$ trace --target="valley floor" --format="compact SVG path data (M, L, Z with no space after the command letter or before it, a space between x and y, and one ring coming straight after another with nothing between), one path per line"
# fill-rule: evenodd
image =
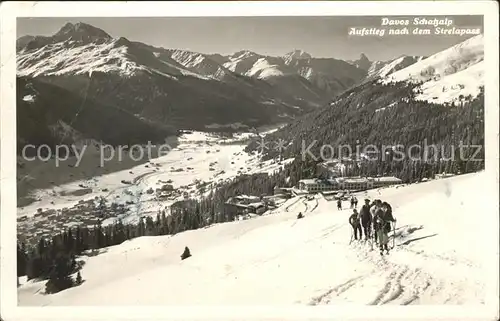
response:
M97 218L92 215L92 210L79 210L71 212L67 209L76 209L81 201L99 203L100 198L104 199L108 207L113 204L120 204L126 207L128 212L104 219L103 225L114 223L119 217L124 223L137 222L141 216L156 216L159 210L163 210L176 201L184 199L185 192L191 198L196 198L207 194L220 183L230 180L240 174L271 173L282 168L290 159L279 163L273 160L262 163L257 155L250 155L244 152L244 141L250 137L250 133L237 134L230 140L198 132L181 135L178 145L166 155L156 158L152 158L149 162L101 175L96 175L88 179L81 179L44 189L37 189L32 191L31 197L38 200L30 204L17 207L18 223L18 235L24 240L36 235L37 237L64 230L71 226L80 225L94 226ZM175 191L168 197L161 197L155 191L166 184L171 184ZM41 168L31 173L38 180L50 179L45 175L39 176ZM61 174L55 167L52 176L63 175L69 169L63 165ZM113 164L105 164L104 169L113 168ZM82 168L72 168L73 172L80 172ZM86 190L84 195L77 194Z
M388 256L381 257L377 250L371 251L370 245L355 242L350 245L351 229L347 222L351 209L337 210L335 204L318 195L312 200L293 198L274 212L252 219L215 225L207 228L180 233L173 236L143 237L127 241L120 245L102 249L99 255L85 258L86 262L81 272L85 281L82 285L51 295L43 295L44 282L29 281L18 288L18 301L21 306L62 305L96 306L179 305L269 305L288 304L317 305L350 303L366 305L383 305L498 304L498 249L497 210L491 200L495 199L494 191L490 192L481 189L486 174L482 172L442 180L370 191L357 196L361 201L365 196L382 199L392 204L397 222L395 233L395 247ZM193 256L181 262L180 256L185 246L189 247ZM295 218L300 211L306 216L302 219Z

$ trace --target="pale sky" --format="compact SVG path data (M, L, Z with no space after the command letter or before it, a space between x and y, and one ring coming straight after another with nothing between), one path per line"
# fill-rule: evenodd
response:
M347 36L350 27L381 27L381 16L338 16L326 17L315 17L147 17L134 18L126 17L104 18L100 17L84 18L17 18L17 37L25 35L41 35L48 36L54 34L66 23L84 22L102 29L113 37L124 37L132 41L139 41L150 45L172 49L182 49L205 53L229 54L242 50L249 50L265 55L280 56L295 49L303 50L318 58L356 59L364 52L370 60L388 60L403 55L422 55L427 56L440 51L465 40L472 35L456 36L377 36ZM483 16L445 16L449 19L453 19L453 26L460 28L483 28ZM411 16L397 18L414 19Z

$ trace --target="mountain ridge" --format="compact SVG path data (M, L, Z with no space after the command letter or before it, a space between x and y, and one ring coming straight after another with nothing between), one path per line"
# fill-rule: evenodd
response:
M423 83L414 90L419 92L416 98L419 99L437 103L456 103L462 101L464 97L469 96L469 100L479 95L484 84L484 36L480 34L469 38L457 44L418 61L402 69L381 78L379 81L386 84L391 82L404 81L415 83Z
M288 143L286 148L280 151L284 157L294 157L301 153L304 141L308 145L314 141L313 155L320 155L319 146L326 144L332 146L348 145L357 146L357 142L364 145L371 144L378 146L397 145L410 146L421 143L425 139L431 144L447 146L457 146L461 133L467 132L478 142L484 141L484 70L482 36L475 36L426 58L412 57L408 66L374 79L368 80L336 97L328 106L312 111L266 137L272 141L284 140ZM405 55L386 65L388 70L404 66ZM277 151L268 150L264 152L264 159L277 157ZM248 144L247 151L252 152L258 150L258 145L255 141ZM450 87L442 89L445 84Z
M289 66L296 60L305 60L311 56L299 50L291 52L286 63L283 57L271 57L263 56L247 50L236 52L232 58L216 54L206 54L183 50L159 48L121 37L112 37L103 30L84 23L67 23L52 36L23 36L18 39L16 45L18 53L17 65L19 77L32 77L81 93L78 85L85 78L109 78L108 81L122 83L125 87L118 85L120 91L114 100L107 100L104 104L120 106L137 115L138 108L127 106L130 100L140 105L142 101L135 96L124 101L118 97L134 92L138 95L143 95L139 91L131 89L127 90L123 82L134 82L140 78L139 83L151 82L150 87L156 87L158 92L143 100L150 105L169 105L159 100L166 96L176 97L170 102L179 105L189 104L184 113L182 106L176 107L183 122L173 122L164 118L170 125L199 129L203 129L203 124L224 123L229 126L236 122L242 122L249 126L276 122L280 123L323 105L335 95L361 80L365 74L352 68L355 74L351 78L345 72L342 77L350 79L333 79L335 86L317 86L304 73ZM196 100L209 102L212 115L193 125L188 119L187 109L193 110L199 108L208 111L202 104L195 104ZM219 118L218 114L227 107L229 114L233 113L231 105L239 105L246 110L241 117L236 116ZM231 66L231 59L253 59L247 70L240 72L235 66ZM163 107L144 106L141 116L157 118ZM172 82L177 82L185 90L172 92ZM88 93L98 100L102 91ZM226 101L221 108L221 99ZM157 111L151 113L151 108ZM165 83L160 86L154 84Z
M208 130L208 125L218 124L222 130L230 130L236 122L250 128L267 124L288 122L327 105L341 94L376 79L385 82L394 74L398 77L397 81L408 81L403 73L431 57L409 56L404 55L384 62L371 62L363 52L358 60L351 62L333 58L315 58L303 50L295 49L276 57L264 55L248 50L241 50L226 56L217 53L207 54L178 49L167 49L129 40L123 37L112 37L103 30L84 23L68 23L52 36L23 36L18 38L16 45L18 51L17 64L17 77L32 78L70 91L82 97L88 97L106 106L115 106L137 117L184 129ZM481 72L480 65L475 67L475 75ZM471 40L474 49L481 46Z

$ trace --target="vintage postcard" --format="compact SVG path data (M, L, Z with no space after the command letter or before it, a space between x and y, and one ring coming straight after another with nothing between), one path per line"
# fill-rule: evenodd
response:
M499 304L498 89L498 3L493 1L427 2L337 2L333 1L193 2L8 2L1 5L1 317L6 320L170 319L241 320L359 320L497 320Z

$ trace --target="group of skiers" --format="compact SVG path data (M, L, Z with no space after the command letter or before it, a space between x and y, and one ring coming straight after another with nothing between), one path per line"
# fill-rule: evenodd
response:
M357 207L358 201L356 197L352 196L350 200L351 208L354 209Z
M349 217L349 221L354 231L354 239L358 241L358 233L360 241L362 239L364 234L365 241L371 238L380 246L380 254L383 254L383 251L389 252L388 244L388 234L391 230L391 222L396 222L396 220L392 214L392 207L386 202L382 202L379 198L370 203L370 199L365 199L365 203L359 212L354 207L352 215Z
M350 208L356 208L358 203L358 201L356 197L352 196L350 200ZM342 210L342 200L340 197L337 201L337 208L338 210Z

